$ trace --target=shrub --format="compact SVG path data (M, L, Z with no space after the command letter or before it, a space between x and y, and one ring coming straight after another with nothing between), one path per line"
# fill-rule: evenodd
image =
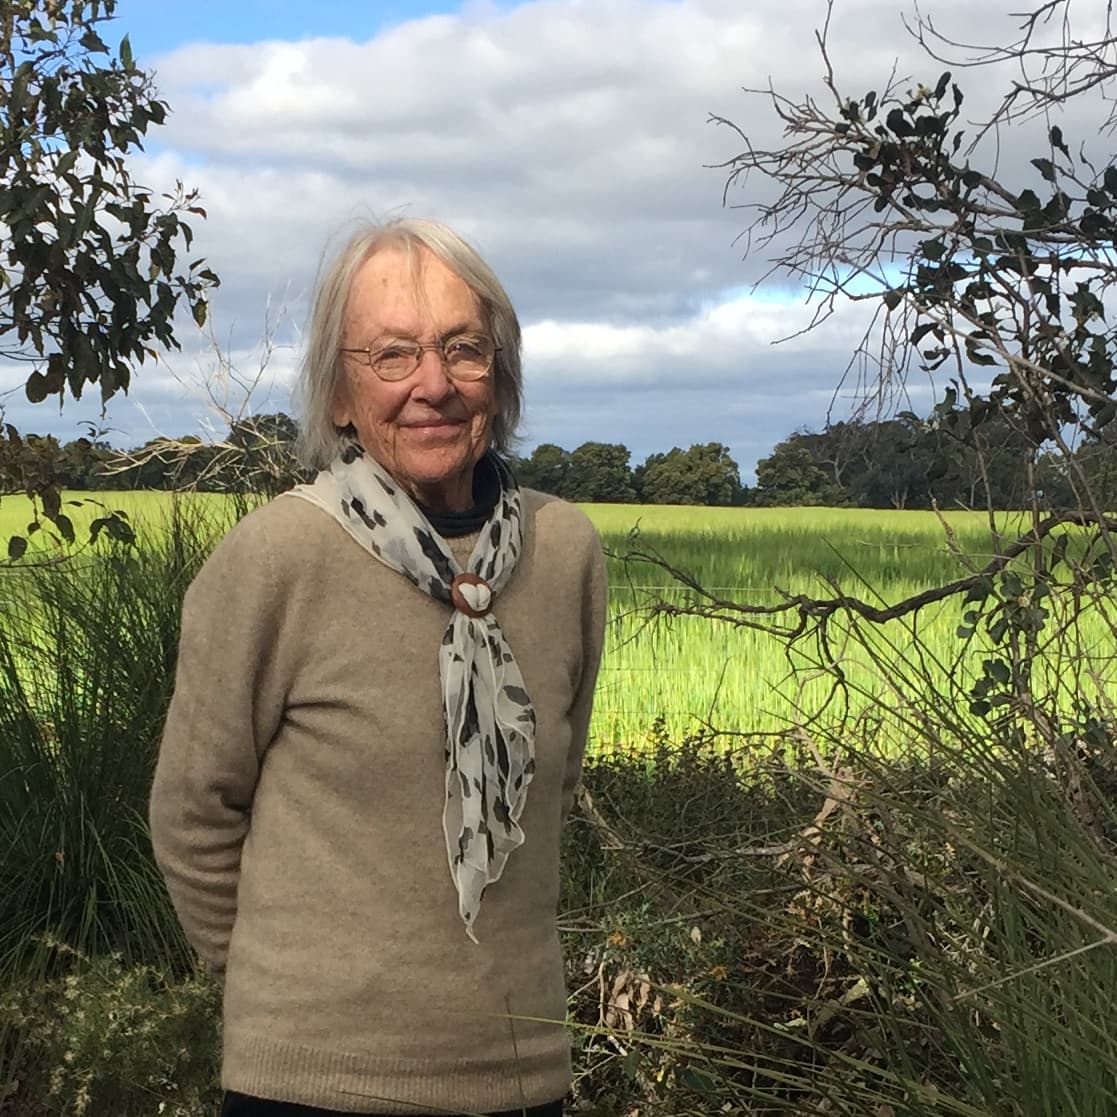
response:
M66 964L65 956L39 949L45 935L92 955L119 951L126 960L186 967L187 951L148 846L146 809L160 732L172 686L183 593L224 525L192 513L180 503L163 524L148 525L148 537L135 549L106 544L58 564L7 573L2 586L4 624L0 628L0 917L0 979L46 964Z
M0 1037L5 1038L5 1062L0 1069L9 1081L6 1089L0 1074L0 1114L16 1117L155 1117L213 1117L219 1105L217 1028L219 989L212 981L192 977L176 980L148 966L126 966L118 954L86 961L70 955L67 975L44 984L9 988L0 998Z
M718 760L703 761L685 744L675 765L661 762L642 775L612 759L586 770L590 795L568 837L576 865L592 868L592 877L567 882L568 896L591 880L598 892L568 934L580 1101L601 1114L810 1114L1043 1117L1062 1112L1100 1117L1117 1110L1117 1040L1108 1024L1117 979L1114 808L1102 793L1117 772L1117 749L1095 729L1080 759L1046 756L1018 736L969 735L941 745L932 764L918 739L906 757L881 757L870 740L858 747L838 738L815 744L814 755L789 764L783 751L753 777L727 779ZM641 806L653 797L662 805L653 816Z

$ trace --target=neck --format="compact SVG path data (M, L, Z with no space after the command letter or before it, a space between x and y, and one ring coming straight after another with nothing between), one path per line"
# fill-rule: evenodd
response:
M409 495L422 507L441 513L465 512L473 506L473 467L465 473L441 484L428 486L418 485L408 486Z

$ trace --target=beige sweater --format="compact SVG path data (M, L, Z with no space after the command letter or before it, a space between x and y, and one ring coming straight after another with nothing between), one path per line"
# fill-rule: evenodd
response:
M183 926L202 958L225 976L223 1087L244 1093L355 1113L485 1112L539 1104L564 1096L571 1078L563 969L555 923L560 829L579 777L604 631L606 588L601 546L589 520L570 504L524 490L524 553L494 610L522 671L537 714L536 772L521 820L527 838L484 898L471 944L459 917L441 823L446 763L437 654L449 611L364 551L324 512L299 498L280 498L243 519L215 550L186 596L176 681L152 791L151 824L155 852ZM477 538L449 541L463 564Z

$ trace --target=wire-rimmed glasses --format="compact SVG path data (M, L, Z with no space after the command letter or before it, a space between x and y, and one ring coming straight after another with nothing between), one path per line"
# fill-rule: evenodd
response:
M382 381L397 382L406 379L418 369L425 352L429 350L439 353L445 373L453 380L476 381L485 377L491 370L495 355L500 350L489 337L481 335L460 335L441 342L426 345L411 341L394 341L382 347L340 348L339 352L363 355L367 364Z

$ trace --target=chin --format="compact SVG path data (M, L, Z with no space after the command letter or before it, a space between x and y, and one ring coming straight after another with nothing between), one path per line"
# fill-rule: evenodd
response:
M460 484L468 489L476 459L471 453L445 453L431 452L412 460L399 460L392 471L398 480L410 489L424 491L428 493L443 491L451 495Z

